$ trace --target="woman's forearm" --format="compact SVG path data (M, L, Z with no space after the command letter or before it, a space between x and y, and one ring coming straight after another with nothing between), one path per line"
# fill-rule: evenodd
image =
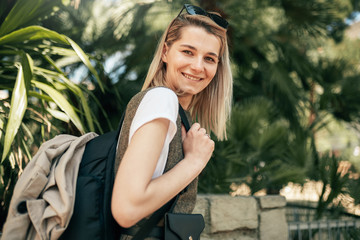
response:
M112 203L112 211L114 216L118 223L124 227L130 227L143 218L149 215L158 209L175 196L196 178L205 166L211 155L213 148L213 142L206 137L202 132L198 133L200 127L196 125L190 130L185 139L185 158L169 171L155 179L151 179L153 173L163 144L166 136L168 121L156 121L141 128L134 135L132 141L125 154L119 169L115 182ZM144 146L141 149L137 146Z

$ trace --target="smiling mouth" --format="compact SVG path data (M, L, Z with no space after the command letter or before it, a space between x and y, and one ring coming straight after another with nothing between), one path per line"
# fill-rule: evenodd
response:
M195 81L198 81L202 79L202 78L192 76L185 73L182 73L182 75L188 79Z

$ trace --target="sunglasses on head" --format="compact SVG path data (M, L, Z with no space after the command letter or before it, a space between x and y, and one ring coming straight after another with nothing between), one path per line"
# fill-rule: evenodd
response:
M180 16L183 10L186 9L187 13L191 15L199 15L206 16L212 19L216 24L225 29L229 28L228 27L228 23L225 19L218 15L217 14L209 13L203 9L199 7L192 5L188 4L184 4L184 5L180 12L178 16Z

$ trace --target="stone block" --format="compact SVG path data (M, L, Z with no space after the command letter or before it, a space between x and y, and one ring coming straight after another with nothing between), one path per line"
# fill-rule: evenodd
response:
M260 240L287 240L288 238L288 228L286 219L285 214L285 209L272 209L274 210L270 210L262 211L260 215Z
M202 214L206 219L206 215L208 215L209 208L209 204L208 200L205 196L201 195L198 195L197 198L196 204L194 209L192 213L195 214Z
M240 234L232 234L222 233L224 234L219 234L208 236L201 236L201 240L257 240L259 239L255 236L253 236L253 237Z
M205 228L203 232L203 234L208 233L210 230L210 226L211 226L210 222L209 211L209 203L208 199L204 196L202 195L198 195L195 207L192 213L195 214L202 214L204 218L205 224Z
M257 203L255 199L251 197L234 197L222 195L217 196L216 195L209 197L210 209L210 223L211 227L210 232L212 233L230 231L243 228L252 229L258 228L258 216L257 212L258 210Z
M260 207L260 208L264 209L269 208L274 208L285 207L286 205L286 198L282 196L278 195L265 195L267 196L256 197L259 199Z

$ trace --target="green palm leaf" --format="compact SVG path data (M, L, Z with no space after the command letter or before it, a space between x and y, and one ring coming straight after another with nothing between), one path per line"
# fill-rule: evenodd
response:
M33 1L25 0L17 0L16 2L0 27L0 36L4 35L18 28L27 24L28 25L38 20L38 18L50 13L53 11L54 6L59 5L60 1L56 0L31 0Z
M35 86L36 87L42 90L48 94L52 99L68 116L73 123L81 133L85 133L83 125L74 108L61 93L54 88L44 83L43 83L36 81L32 81L32 82Z
M93 118L91 115L91 111L86 98L81 88L67 78L66 78L64 73L59 69L58 69L54 63L51 58L47 57L46 58L59 72L60 73L41 68L37 67L35 69L38 74L40 74L58 86L62 86L64 85L69 89L77 96L80 98L81 105L84 111L84 112L90 131L95 131ZM61 80L60 84L61 85L57 84Z
M40 26L28 26L30 27L23 28L12 32L8 34L1 37L0 40L0 45L7 44L11 43L11 44L24 42L25 41L33 41L43 39L47 39L55 41L55 42L64 44L69 45L69 43L64 35L58 33Z
M95 69L92 65L88 57L80 47L71 39L63 35L51 30L45 28L40 26L28 26L30 27L23 28L8 34L0 38L0 45L6 44L10 44L19 43L26 41L32 41L44 39L48 39L58 43L69 45L73 48L77 55L95 77L99 85L100 89L104 92L104 88L97 73Z
M64 122L69 122L70 120L70 119L64 112L57 110L49 108L46 108L47 111L54 117Z
M85 65L87 66L90 71L95 77L97 80L99 84L99 86L104 93L104 88L95 69L90 62L88 57L87 56L79 46L71 39L67 37L68 38L66 38L69 43Z
M24 76L29 74L24 74L24 69L21 64L17 64L19 69L16 80L11 100L11 105L9 117L5 135L4 148L1 163L5 159L9 151L14 138L18 130L23 118L25 111L27 107L27 94L25 80Z

